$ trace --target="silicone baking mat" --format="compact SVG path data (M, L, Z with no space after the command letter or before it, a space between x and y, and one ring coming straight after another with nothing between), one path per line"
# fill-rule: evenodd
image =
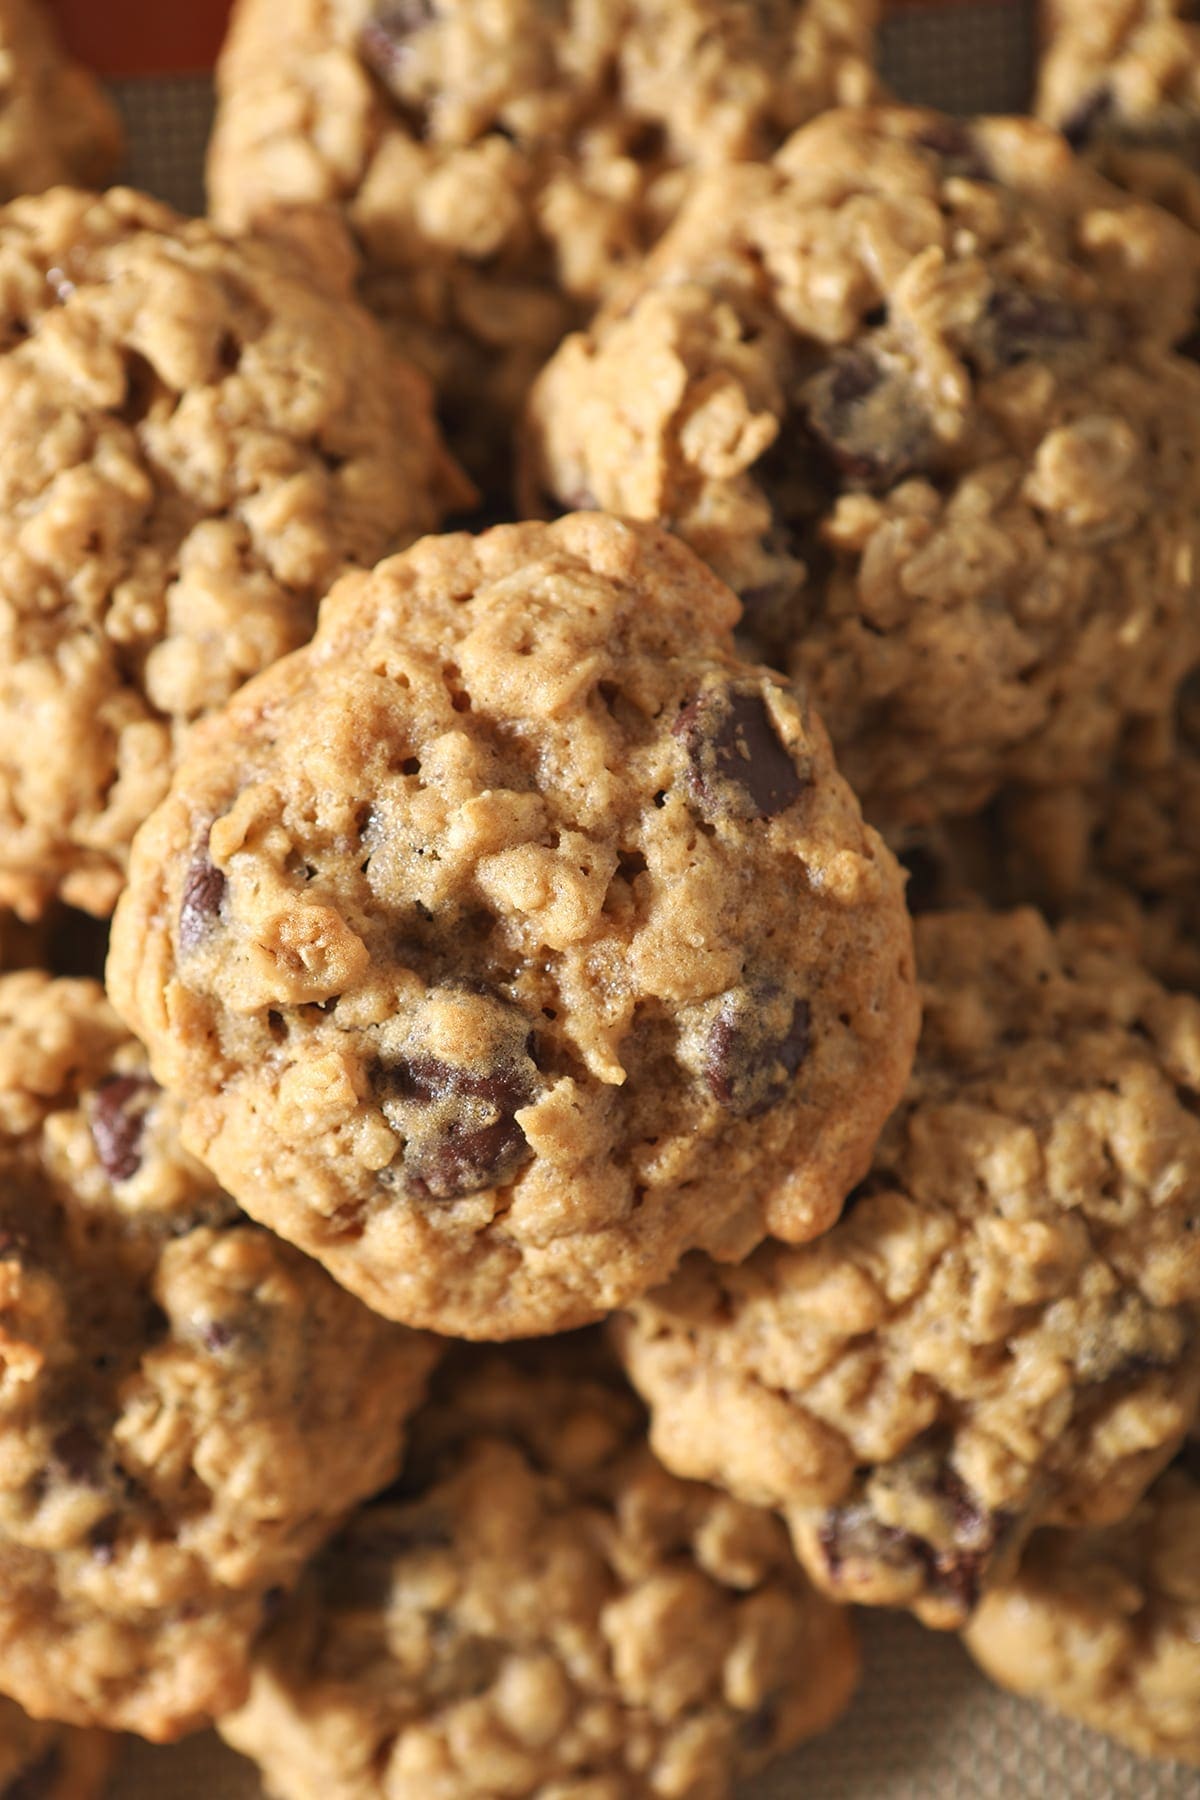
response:
M847 1718L831 1733L800 1751L746 1791L744 1800L1200 1800L1200 1772L1141 1761L1092 1734L988 1687L955 1640L925 1632L905 1618L869 1614L862 1619L866 1667L863 1690ZM202 209L202 159L213 107L208 68L221 35L224 6L195 0L57 0L64 27L78 53L108 75L127 122L131 144L127 177L185 210ZM1030 6L1019 0L959 0L914 4L895 5L884 27L883 60L888 81L901 96L960 112L1026 110L1032 81L1034 31ZM113 1800L259 1800L260 1790L249 1766L209 1735L166 1750L131 1744L122 1758Z

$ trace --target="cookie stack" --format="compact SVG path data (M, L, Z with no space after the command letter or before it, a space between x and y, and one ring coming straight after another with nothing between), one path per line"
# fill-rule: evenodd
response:
M214 1721L280 1800L715 1800L842 1712L858 1675L849 1604L900 1607L965 1639L988 1671L1150 1752L1200 1761L1200 722L1200 251L1180 149L1199 114L1164 66L1195 26L1057 0L1043 92L1047 118L965 121L886 103L874 72L871 0L627 0L561 9L512 0L240 0L221 68L210 222L186 220L133 191L23 190L107 173L103 102L77 105L53 169L13 158L0 252L0 1695L0 1793L77 1800L98 1794L114 1730L167 1741ZM49 147L70 70L40 19L0 5Z

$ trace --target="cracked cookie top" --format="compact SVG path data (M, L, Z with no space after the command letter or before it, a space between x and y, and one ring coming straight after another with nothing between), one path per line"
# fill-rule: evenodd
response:
M362 295L436 381L454 442L478 474L506 476L507 440L528 381L577 317L645 247L677 203L682 171L713 161L769 154L791 130L827 105L862 101L875 90L869 59L879 0L611 0L588 4L521 0L240 0L218 70L220 104L208 169L215 216L238 226L300 206L336 208L362 250Z
M1042 1530L1032 1538L1015 1577L988 1594L966 1633L967 1646L992 1679L1110 1735L1140 1753L1200 1765L1200 1452L1193 1440L1125 1522L1098 1530Z
M1200 291L1200 237L1108 185L1046 128L1021 119L963 122L912 110L830 113L796 134L769 165L720 170L702 185L640 275L554 357L531 394L526 447L528 501L668 521L741 596L747 636L761 654L809 680L847 774L876 823L910 825L982 806L1003 781L1086 780L1104 771L1125 718L1160 712L1199 650L1194 576L1200 544L1194 426L1200 371L1190 354Z
M305 1248L383 1313L458 1335L507 1338L582 1324L664 1278L687 1247L740 1257L770 1230L794 1241L824 1230L859 1176L908 1072L917 1022L910 933L896 865L862 819L803 689L733 653L734 597L681 545L657 529L589 515L426 541L329 595L314 642L247 687L195 744L166 802L137 839L131 888L117 917L108 977L117 1004L145 1037L158 1076L183 1099L186 1138L251 1213Z
M766 1245L738 1269L691 1258L667 1287L646 1297L617 1328L626 1367L652 1409L652 1443L668 1467L784 1509L805 1566L829 1592L851 1601L909 1606L933 1626L959 1626L1037 1523L1113 1520L1128 1512L1183 1438L1200 1392L1200 1230L1200 1004L1166 992L1128 956L1120 937L1097 927L1051 931L1032 909L1001 915L972 911L920 917L915 929L926 1021L908 1094L883 1135L871 1172L832 1231L801 1250Z
M406 1415L418 1403L433 1345L370 1314L305 1257L248 1221L179 1145L177 1107L150 1079L140 1047L128 1036L95 983L28 973L0 977L0 1643L0 1683L34 1713L170 1738L243 1698L250 1642L270 1605L356 1503L396 1473Z
M320 595L347 565L373 560L435 526L460 481L438 439L423 378L388 352L371 319L329 291L284 247L234 242L126 189L98 198L62 188L0 211L0 903L33 915L56 895L99 914L110 911L122 883L130 837L161 796L191 726L247 678L310 636Z
M260 1643L249 1703L220 1726L231 1744L260 1762L273 1793L285 1800L522 1800L664 1800L669 1794L728 1800L735 1782L833 1721L849 1699L858 1670L849 1616L815 1593L794 1563L783 1528L770 1515L663 1471L646 1447L642 1411L623 1385L559 1340L518 1361L476 1350L452 1358L415 1427L402 1482L355 1515Z
M42 191L62 182L101 187L112 177L121 155L124 137L117 113L93 74L65 54L41 0L0 0L0 201Z

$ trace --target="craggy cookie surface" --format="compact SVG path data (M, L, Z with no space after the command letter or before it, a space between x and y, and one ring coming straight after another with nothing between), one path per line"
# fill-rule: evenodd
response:
M1200 18L1193 0L1042 0L1045 30L1036 106L1041 116L1064 132L1071 144L1091 155L1110 178L1178 213L1193 225L1200 225Z
M434 527L457 481L435 432L424 378L389 354L371 319L316 283L291 252L265 244L238 245L127 190L100 199L61 189L0 211L0 902L33 914L56 894L98 913L112 910L132 833L164 793L173 759L194 721L223 702L242 681L309 637L321 594L347 564L368 561Z
M812 1591L791 1557L785 1531L770 1515L665 1473L646 1448L642 1412L627 1389L576 1368L571 1348L549 1342L519 1364L486 1352L459 1354L416 1423L410 1460L398 1489L360 1511L322 1557L260 1645L249 1703L221 1726L231 1743L260 1761L272 1792L285 1800L575 1800L727 1800L736 1780L834 1720L855 1686L857 1657L848 1616Z
M743 597L747 635L771 658L805 676L868 817L905 823L979 807L1003 780L1082 780L1104 769L1125 716L1161 711L1197 652L1200 465L1193 445L1200 367L1175 351L1194 331L1200 241L1169 216L1119 194L1041 125L1009 119L967 125L927 113L889 109L829 114L797 133L771 164L713 174L655 253L640 281L554 357L532 394L528 436L531 488L556 504L668 521Z
M362 248L362 296L436 380L456 444L485 473L504 445L529 380L579 314L641 250L676 202L679 170L714 160L767 154L796 126L827 105L862 101L875 87L868 60L878 0L613 0L573 6L525 0L241 0L219 70L220 107L208 172L216 216L237 226L296 205L336 206Z
M123 135L115 110L92 75L64 54L41 0L0 0L0 200L43 190L61 182L101 187L112 177L121 153Z
M143 1057L93 982L57 982L32 972L0 979L0 1685L36 1713L170 1737L243 1698L249 1643L270 1604L358 1501L396 1473L406 1415L417 1404L433 1346L372 1316L302 1255L244 1220L208 1175L177 1146L177 1110L148 1077Z
M101 1800L116 1741L103 1732L80 1731L47 1722L35 1722L12 1701L0 1698L0 1800Z
M870 1175L833 1231L801 1250L765 1246L741 1268L723 1270L696 1258L618 1328L627 1367L652 1408L654 1445L668 1466L785 1510L803 1560L826 1589L849 1600L910 1606L934 1626L958 1625L1039 1521L1109 1520L1128 1512L1184 1436L1200 1381L1195 1303L1200 1299L1200 1005L1164 991L1098 929L1051 933L1036 913L930 915L916 921L926 1023L908 1096L886 1129Z
M967 1634L967 1644L988 1674L1004 1686L1035 1698L1122 1741L1140 1753L1200 1764L1200 1465L1194 1445L1157 1481L1129 1520L1102 1530L1038 1532L1031 1541L1017 1575L986 1598Z
M330 594L314 642L245 689L197 745L135 847L133 881L116 920L108 977L118 1005L147 1040L158 1076L184 1099L188 1140L250 1212L308 1250L382 1312L461 1336L508 1338L581 1324L662 1280L689 1246L724 1258L743 1255L768 1232L802 1240L826 1228L860 1174L908 1072L917 1025L910 936L896 865L863 821L802 690L733 655L734 597L666 533L592 515L427 541Z

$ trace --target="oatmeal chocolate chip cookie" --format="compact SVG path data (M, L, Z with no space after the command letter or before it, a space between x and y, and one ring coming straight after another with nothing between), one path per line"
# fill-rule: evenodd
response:
M0 200L42 191L62 182L101 187L112 177L122 152L123 134L116 111L91 73L64 54L46 8L37 0L0 0Z
M1091 156L1111 179L1176 212L1194 226L1200 225L1200 14L1194 0L1042 0L1044 47L1039 73L1037 108L1041 116L1061 130L1073 146Z
M96 985L23 973L0 979L0 1684L34 1714L170 1737L243 1700L250 1642L274 1602L357 1502L396 1473L405 1418L419 1401L433 1346L371 1315L300 1254L242 1218L214 1181L178 1147L176 1106L150 1080L141 1049L129 1038Z
M1016 1576L987 1596L967 1631L966 1643L985 1671L1003 1686L1032 1697L1115 1738L1140 1753L1200 1764L1200 1452L1194 1442L1161 1477L1127 1521L1100 1530L1042 1530L1032 1538Z
M1044 127L1013 119L966 124L925 112L885 109L828 115L795 135L770 165L718 171L701 187L634 287L559 351L534 388L528 429L529 497L669 522L743 598L749 640L808 681L849 778L876 822L908 825L980 807L1003 780L1085 780L1105 768L1124 717L1161 711L1199 649L1200 468L1193 444L1200 368L1171 349L1195 329L1200 236L1112 188Z
M513 1338L583 1324L665 1278L687 1247L741 1257L769 1231L795 1241L823 1231L862 1172L909 1070L917 1023L910 934L897 866L863 820L802 689L733 655L734 597L667 533L592 514L425 542L332 591L313 643L247 687L197 743L135 847L131 888L116 919L108 974L117 1005L148 1041L157 1074L185 1102L185 1138L252 1214L315 1256L382 1313L463 1337Z
M847 1601L909 1606L932 1626L958 1626L1039 1522L1106 1522L1126 1514L1181 1441L1200 1392L1200 1003L1164 992L1102 928L1050 930L1035 912L931 914L916 921L925 1021L910 1092L884 1133L871 1173L834 1229L803 1250L770 1245L735 1270L694 1258L617 1327L626 1367L652 1408L652 1442L668 1467L786 1511L800 1555L819 1584Z
M288 249L231 241L125 189L98 198L63 189L0 210L0 903L33 915L56 894L97 914L110 910L122 883L130 837L162 795L189 728L248 677L309 637L319 597L347 564L368 561L434 527L460 481L438 439L424 379L388 352L375 325L348 302L320 289Z
M220 1726L230 1743L261 1763L271 1792L285 1800L556 1800L728 1799L735 1781L832 1722L848 1701L858 1670L849 1616L814 1592L794 1563L783 1527L768 1514L665 1472L649 1453L641 1408L603 1369L578 1369L574 1347L557 1342L518 1362L483 1351L460 1352L417 1421L402 1483L359 1512L318 1561L259 1646L249 1702Z
M362 297L435 380L456 447L491 485L507 485L510 431L531 378L567 330L653 236L676 203L683 169L716 160L769 154L788 132L827 105L865 100L876 86L868 63L879 0L613 0L573 6L536 0L408 0L240 0L218 73L220 104L208 169L215 216L239 227L293 208L334 207L362 249Z
M76 1730L52 1723L34 1721L13 1702L0 1697L0 1800L100 1800L113 1759L115 1740L103 1732Z

